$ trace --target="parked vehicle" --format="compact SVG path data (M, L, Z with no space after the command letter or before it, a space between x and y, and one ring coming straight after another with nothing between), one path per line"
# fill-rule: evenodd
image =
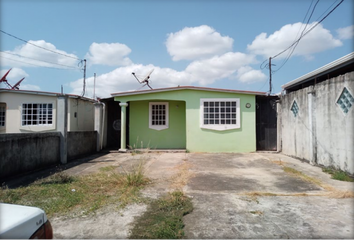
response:
M0 203L0 239L53 239L53 232L51 224L47 217L45 213L42 209L35 207L25 206L12 204Z

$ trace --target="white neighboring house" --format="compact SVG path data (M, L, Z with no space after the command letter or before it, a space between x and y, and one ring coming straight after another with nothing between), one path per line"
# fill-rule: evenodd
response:
M63 95L57 93L34 91L20 90L0 89L0 133L18 133L41 132L48 132L57 131L57 105L58 97ZM68 120L67 131L94 131L94 106L95 100L75 95L65 94L68 98Z

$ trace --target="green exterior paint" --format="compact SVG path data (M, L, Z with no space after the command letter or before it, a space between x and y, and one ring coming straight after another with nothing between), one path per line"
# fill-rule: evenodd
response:
M135 148L165 149L186 149L186 133L185 102L179 101L166 101L169 105L169 129L160 130L150 129L149 126L149 101L134 101L129 103L130 107L130 133L129 137L130 141L129 145Z
M191 152L251 152L256 151L256 133L255 110L255 95L236 93L221 92L202 90L192 90L184 89L182 90L176 90L115 97L115 101L129 102L130 110L130 145L142 142L143 140L144 146L148 143L150 148L185 148ZM241 127L237 129L222 131L203 129L200 128L200 98L240 98L240 115ZM149 123L148 119L149 103L153 101L169 101L172 105L177 103L173 101L179 101L178 104L182 106L181 102L186 105L183 107L176 108L170 105L170 128L165 130L158 131L149 129ZM245 103L251 103L251 108L245 108ZM176 117L177 121L171 122ZM184 144L181 139L184 139ZM183 108L185 111L183 115Z

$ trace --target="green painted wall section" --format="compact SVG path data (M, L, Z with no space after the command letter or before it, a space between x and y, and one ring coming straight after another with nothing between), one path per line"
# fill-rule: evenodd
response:
M130 102L130 142L136 143L138 136L146 141L150 139L150 147L153 148L154 143L157 148L185 148L191 152L251 152L256 151L256 133L255 110L255 95L195 90L177 90L175 91L161 92L127 96L115 97L115 101ZM241 128L224 131L209 130L200 128L200 98L240 98L240 114ZM183 111L177 112L170 112L170 124L172 119L181 115L179 119L185 118L185 121L178 120L175 125L170 125L170 129L161 131L158 134L156 130L149 130L148 125L148 106L149 101L164 101L166 100L181 101L185 102L185 115L182 115ZM252 108L245 108L246 103L250 103ZM181 144L181 139L186 139L184 145ZM176 132L171 128L177 128ZM174 135L182 135L178 138ZM137 110L133 109L137 106ZM182 130L185 126L185 131ZM172 141L167 140L172 138Z
M169 128L162 130L149 129L149 101L133 101L129 103L130 109L130 119L129 126L130 124L129 145L135 148L165 149L186 149L186 119L185 102L179 101L165 101L169 103Z

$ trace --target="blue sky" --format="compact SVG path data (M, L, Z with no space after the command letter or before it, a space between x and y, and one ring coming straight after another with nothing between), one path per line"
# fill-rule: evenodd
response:
M93 97L93 77L96 72L96 95L100 97L109 97L111 93L139 89L141 86L130 73L134 72L142 77L152 69L154 69L150 79L153 88L189 85L255 91L269 91L268 83L269 73L267 68L260 69L262 62L274 56L291 45L305 27L305 32L313 26L333 8L341 0L319 0L307 26L308 18L317 0L266 0L217 0L179 0L166 1L158 0L135 1L93 0L54 1L36 0L0 0L1 30L29 42L26 43L0 32L0 68L2 76L8 69L13 68L7 79L12 84L25 77L20 89L60 92L62 85L65 93L81 94L83 89L83 71L78 59L87 59L86 84L86 97ZM277 71L290 52L280 55L273 60L273 93L280 93L282 85L341 57L353 51L353 0L345 1L301 40L285 65ZM57 52L62 55L46 51L31 44Z

